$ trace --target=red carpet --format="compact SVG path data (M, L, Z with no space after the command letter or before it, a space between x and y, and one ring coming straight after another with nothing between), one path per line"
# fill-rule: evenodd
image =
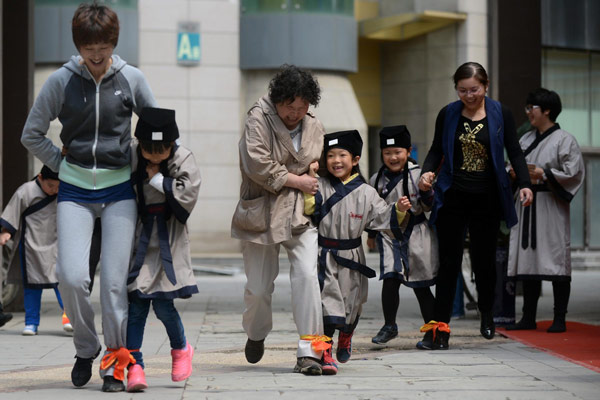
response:
M563 333L547 333L546 329L551 325L551 321L542 321L537 323L537 330L507 331L502 328L498 328L498 333L506 337L547 352L555 356L588 368L596 372L600 372L600 326L567 321L567 331Z

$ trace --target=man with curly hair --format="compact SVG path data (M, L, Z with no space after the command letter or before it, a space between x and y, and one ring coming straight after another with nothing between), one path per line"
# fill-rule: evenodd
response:
M244 294L245 308L243 315L243 327L248 336L244 354L248 362L257 363L264 355L264 340L272 328L271 299L279 269L278 257L281 245L286 249L291 266L290 273L293 314L299 336L296 365L293 371L309 375L322 375L321 359L323 351L328 345L323 335L323 322L317 271L317 230L303 213L303 193L316 194L318 186L317 179L313 177L322 151L324 128L317 118L308 111L310 105L316 106L320 99L320 87L311 73L292 65L283 65L269 84L269 94L262 97L248 111L243 134L239 144L240 167L242 176L239 201L232 220L232 237L242 240L244 264L247 281Z

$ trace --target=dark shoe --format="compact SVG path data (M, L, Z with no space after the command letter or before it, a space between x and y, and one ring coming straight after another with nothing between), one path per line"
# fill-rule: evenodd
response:
M102 391L105 392L120 392L125 391L125 387L123 381L118 380L116 379L112 376L105 376L104 378L104 382L102 387Z
M97 352L93 357L89 358L82 358L75 355L76 361L72 370L71 375L72 382L76 387L80 387L84 385L91 379L92 373L92 365L95 358L100 354L101 348L99 348Z
M418 349L425 350L434 350L433 331L434 330L430 330L425 333L425 334L422 340L418 342L416 346Z
M507 331L518 330L534 330L538 327L535 321L527 320L529 319L522 318L518 323L504 327Z
M341 363L346 363L350 359L352 350L351 342L353 333L347 333L340 331L338 338L338 344L336 352L336 356L337 360Z
M565 316L563 315L555 315L554 318L552 325L547 329L548 334L549 333L561 333L566 331L566 323Z
M372 343L379 344L383 344L394 338L398 335L398 329L396 324L392 325L384 325L380 330L376 336L372 338Z
M434 341L433 349L436 350L448 350L449 346L449 339L450 333L441 331L438 330L436 333L436 337Z
M11 313L6 313L0 312L0 327L4 326L7 322L9 322L13 317Z
M495 332L495 325L493 320L493 316L491 312L481 312L481 319L480 332L482 336L486 339L490 340L494 338Z
M260 361L264 354L264 339L257 341L252 340L248 339L245 346L245 354L246 360L250 363L254 364Z
M294 368L294 373L301 373L305 375L322 375L322 368L321 363L317 360L313 358L309 357L297 357L297 363Z

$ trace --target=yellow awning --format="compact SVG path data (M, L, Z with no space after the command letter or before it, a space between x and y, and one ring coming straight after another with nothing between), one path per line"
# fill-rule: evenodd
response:
M390 16L367 19L359 22L359 36L369 39L396 41L401 41L425 34L442 28L457 22L465 20L467 16L463 13L458 13L427 10L421 13L409 13Z

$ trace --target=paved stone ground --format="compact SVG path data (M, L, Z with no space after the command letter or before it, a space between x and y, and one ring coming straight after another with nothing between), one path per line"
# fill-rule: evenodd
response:
M16 313L14 319L0 330L0 399L140 398L151 399L308 399L312 398L351 399L597 399L600 392L600 374L583 367L501 337L488 341L479 336L477 314L469 310L465 319L452 322L451 350L445 351L419 351L414 347L420 336L418 329L422 322L415 297L411 290L402 287L398 322L400 336L382 347L369 342L382 324L379 296L381 283L371 279L369 301L366 305L353 342L353 355L349 363L340 365L338 376L308 377L294 373L296 333L290 310L290 291L286 263L282 261L282 271L277 281L273 300L274 329L267 339L265 356L257 365L250 365L245 360L243 352L246 337L241 327L242 297L245 278L238 264L205 259L195 261L210 269L216 266L238 272L233 275L199 274L198 281L201 293L189 300L176 302L183 319L188 339L195 347L194 374L185 382L173 383L170 379L170 347L162 324L151 314L148 321L143 347L149 388L143 393L104 394L100 391L101 381L96 373L85 387L76 390L70 381L74 350L71 338L61 330L59 309L52 292L46 290L43 297L42 320L37 337L20 336L24 321L24 313ZM600 325L600 271L574 271L569 320ZM552 319L551 286L545 282L539 308L539 319ZM97 311L99 306L96 290L93 295ZM517 299L517 310L523 300ZM99 364L98 359L94 365L95 372ZM97 327L101 326L97 313Z

